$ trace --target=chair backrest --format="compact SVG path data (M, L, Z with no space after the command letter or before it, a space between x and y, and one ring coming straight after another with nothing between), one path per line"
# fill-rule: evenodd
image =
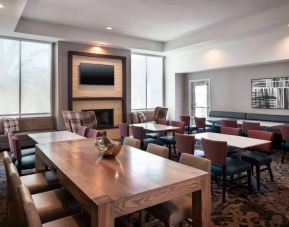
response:
M84 126L80 126L78 129L77 134L84 137L86 136L88 129L88 128Z
M214 164L222 165L226 165L227 149L227 142L223 141L216 141L203 138L202 139L202 144L205 156L205 158L209 159Z
M15 135L9 138L9 140L10 150L12 154L13 159L20 160L21 158L21 149L20 142L17 136Z
M18 187L18 191L21 203L21 211L24 217L25 223L23 223L23 226L28 227L42 227L42 225L40 217L34 203L31 195L27 187L23 184L22 184Z
M154 115L154 120L157 121L158 121L158 119L166 118L168 110L168 108L161 107L159 108L158 109L156 113L156 115Z
M221 127L221 134L225 134L232 135L240 136L241 132L241 129L240 128L226 127Z
M238 127L237 122L237 120L222 120L222 125L220 126L224 127L228 127L237 128Z
M282 139L286 141L289 141L289 125L282 125L280 126L280 130L282 137Z
M176 144L178 153L185 153L194 154L195 138L195 137L191 135L183 134L176 133L175 136Z
M129 136L129 124L127 123L120 123L119 126L119 130L121 138L124 138Z
M98 130L89 128L87 133L86 136L88 138L95 138L100 136L100 131Z
M141 144L144 140L145 133L143 127L131 125L133 126L131 126L133 138L140 140L141 142Z
M158 124L164 125L168 125L169 123L169 121L164 118L160 119L159 119L155 122Z
M12 198L10 210L9 214L13 217L13 221L15 221L15 226L23 226L23 223L25 223L25 218L22 212L21 206L21 202L20 197L18 192L18 188L22 183L19 176L18 172L14 164L10 164L7 169L8 173L7 179L8 178L9 178L8 183L9 183L8 188L10 190L9 192Z
M125 137L123 143L123 144L133 147L140 149L141 147L141 141L138 139L127 137Z
M183 134L184 133L185 123L184 122L176 121L172 121L172 126L177 127L179 127L179 129L174 131L176 133Z
M188 115L181 115L180 117L180 121L185 123L185 126L190 126L191 117Z
M243 121L242 128L243 133L246 135L248 135L248 130L259 130L261 129L260 122L251 122Z
M130 119L132 124L139 123L139 120L136 112L131 112L130 115Z
M258 139L270 141L271 142L263 145L255 146L254 149L268 153L272 153L272 145L274 134L273 132L264 131L256 130L248 130L248 137Z
M193 154L182 153L180 158L179 163L193 167L210 173L211 171L211 161L208 159L192 155Z
M196 127L202 129L200 128L205 128L206 126L206 118L202 118L194 117L194 119Z
M155 144L149 143L146 150L148 152L167 159L169 158L169 149L166 147Z

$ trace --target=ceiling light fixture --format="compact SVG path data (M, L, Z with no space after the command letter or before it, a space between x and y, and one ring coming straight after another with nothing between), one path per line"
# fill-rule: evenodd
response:
M4 5L2 4L0 4L0 8L4 8Z
M112 30L112 27L108 27L110 26L106 27L106 30Z

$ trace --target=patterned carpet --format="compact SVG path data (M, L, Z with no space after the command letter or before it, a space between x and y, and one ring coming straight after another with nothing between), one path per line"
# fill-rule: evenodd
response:
M275 226L289 227L289 154L286 158L285 163L281 165L280 161L281 159L281 152L276 152L273 156L273 163L272 163L274 178L274 182L271 182L267 171L261 173L261 192L256 192L255 183L255 179L253 176L253 182L254 190L252 194L248 194L246 188L241 185L234 185L229 187L227 195L227 202L224 204L221 203L221 186L213 182L212 212L212 226L249 227L253 226L255 227L264 226L268 227ZM4 226L6 202L6 182L4 166L2 161L0 161L0 226Z

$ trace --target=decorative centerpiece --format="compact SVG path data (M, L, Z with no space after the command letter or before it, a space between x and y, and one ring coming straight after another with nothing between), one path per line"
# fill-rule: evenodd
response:
M122 148L122 144L116 143L112 143L105 135L102 137L98 137L97 136L95 145L97 149L97 150L101 152L104 158L115 158L120 152Z

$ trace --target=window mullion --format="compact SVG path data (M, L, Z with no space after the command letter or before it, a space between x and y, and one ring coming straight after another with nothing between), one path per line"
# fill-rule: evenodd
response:
M22 74L22 48L21 41L19 41L19 116L21 119L21 100L22 80L21 82Z

